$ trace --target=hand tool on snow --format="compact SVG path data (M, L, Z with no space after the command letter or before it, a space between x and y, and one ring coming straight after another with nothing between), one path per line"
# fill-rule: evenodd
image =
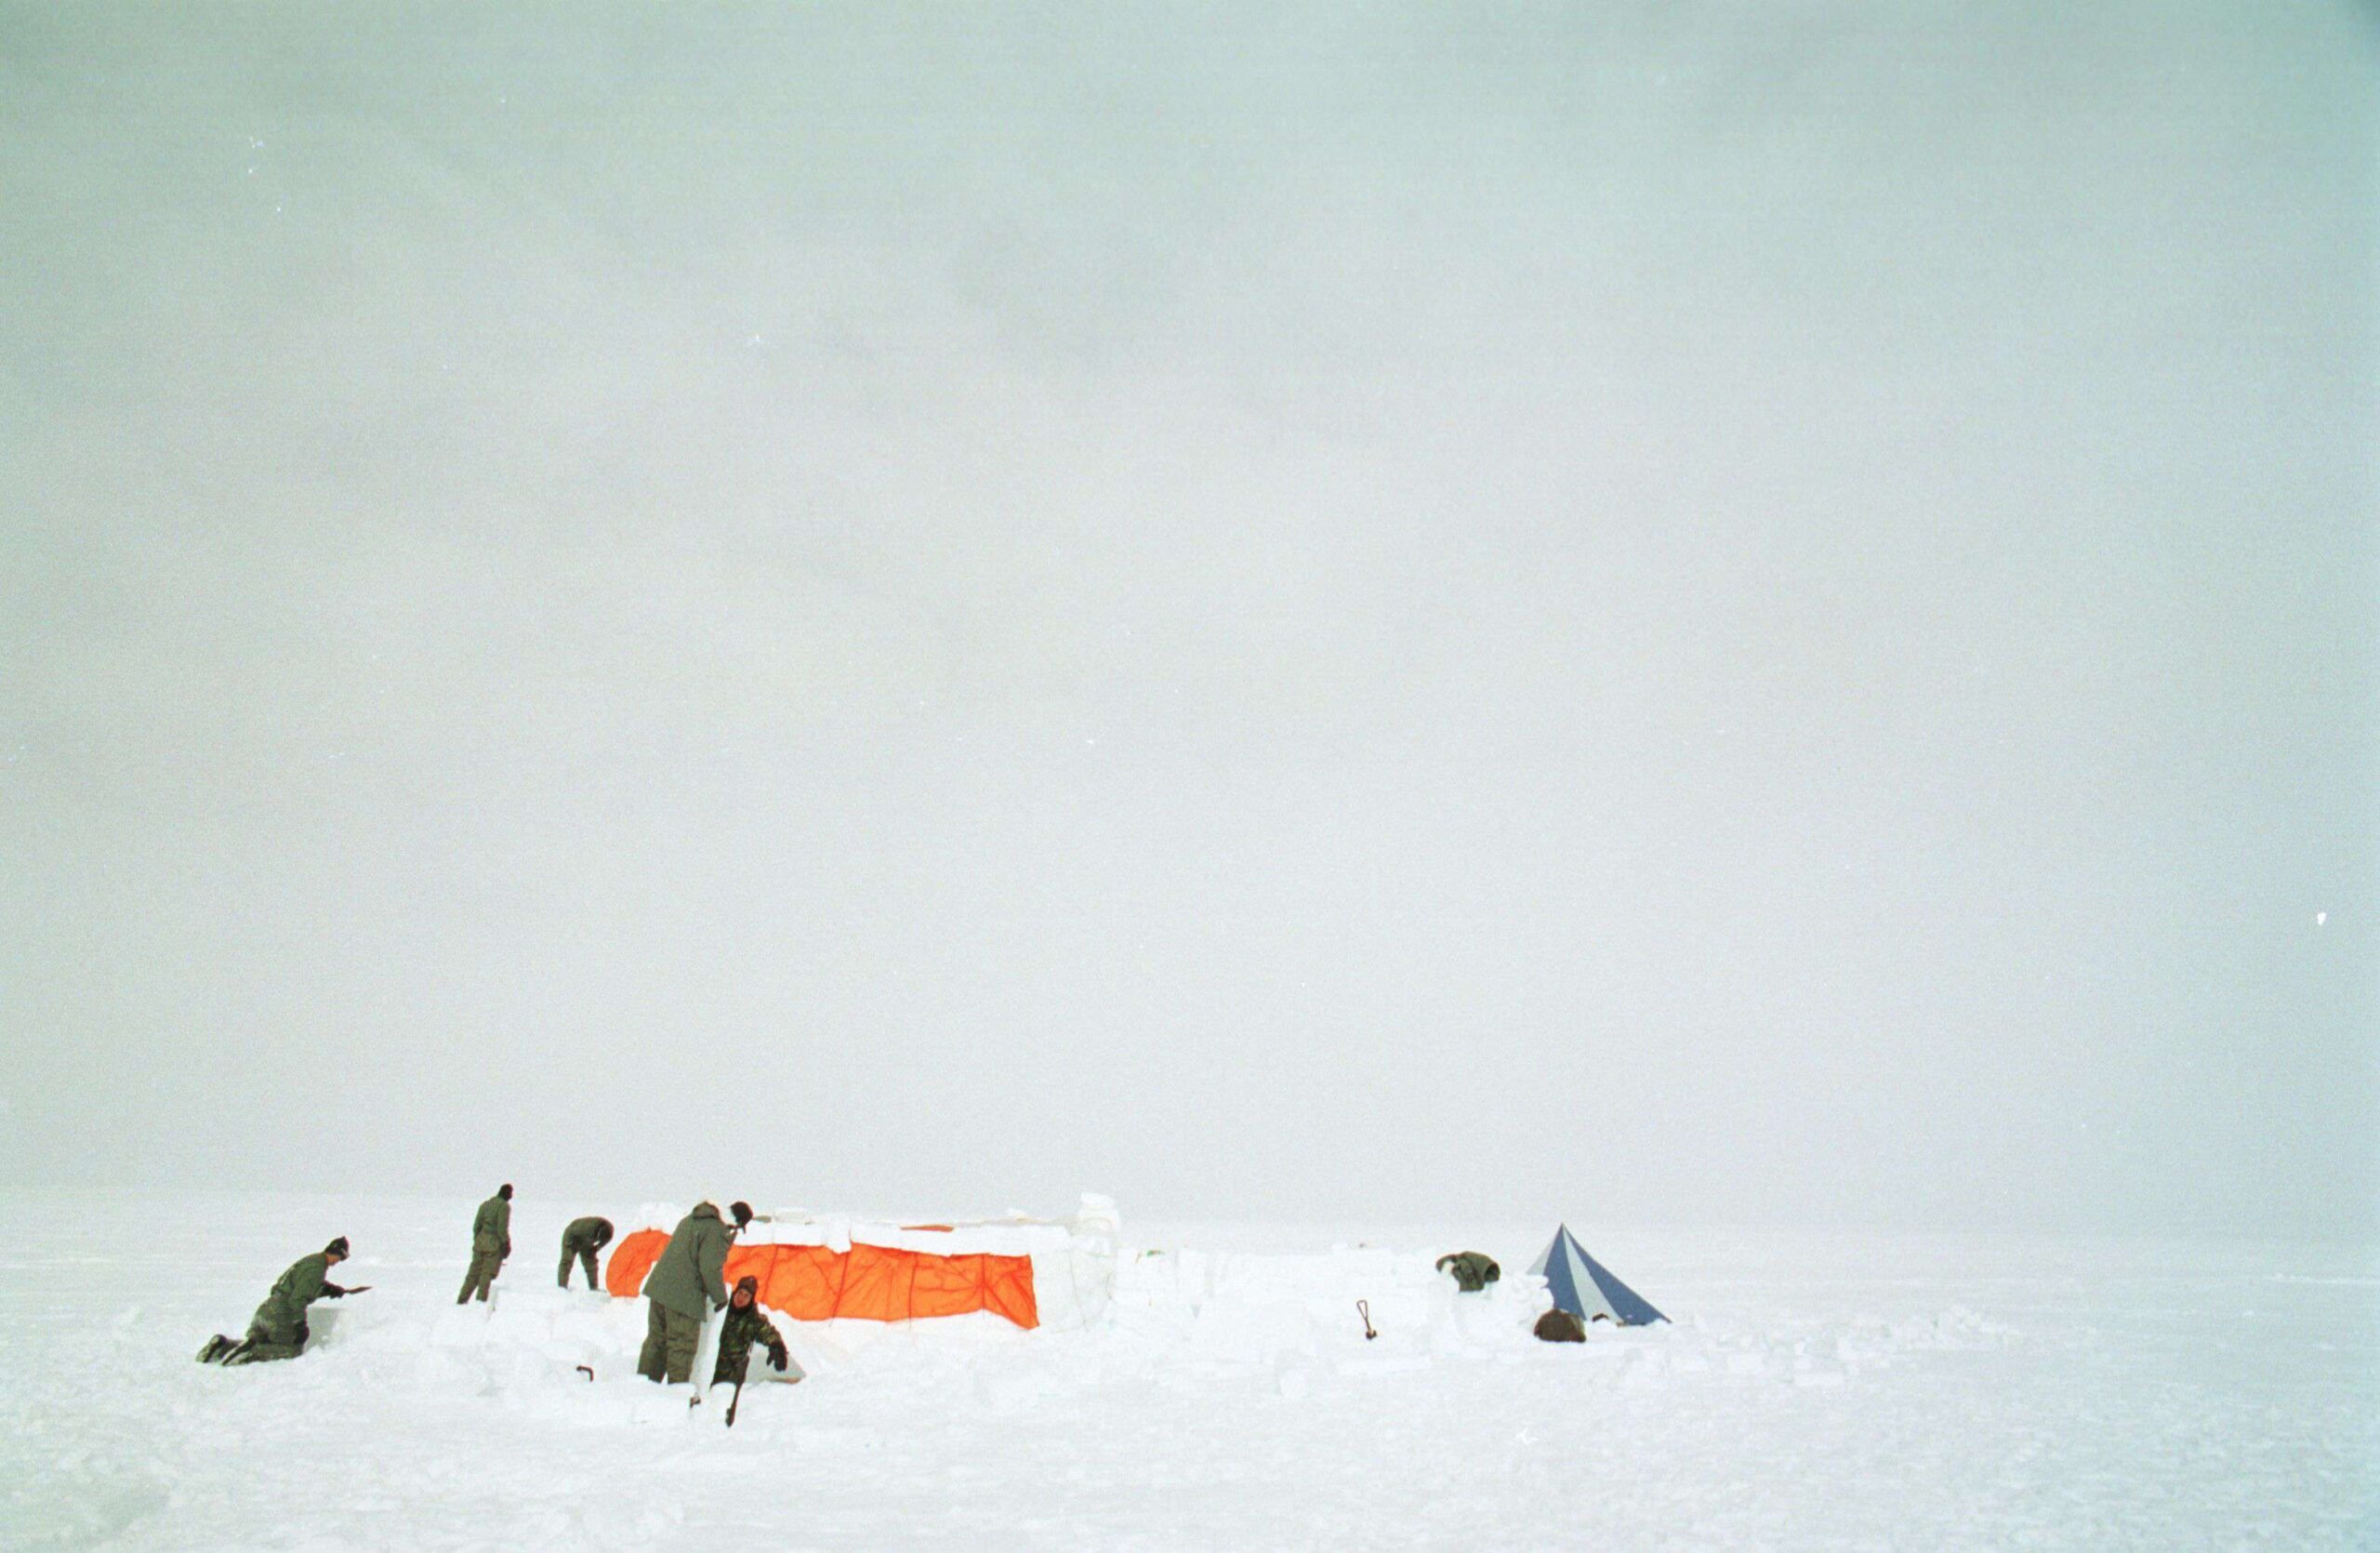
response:
M1364 1322L1365 1335L1368 1341L1375 1339L1378 1335L1369 1320L1368 1300L1358 1299L1355 1303Z

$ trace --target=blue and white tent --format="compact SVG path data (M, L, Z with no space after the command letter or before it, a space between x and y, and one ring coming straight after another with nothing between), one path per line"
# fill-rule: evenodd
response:
M1565 1225L1527 1271L1545 1278L1555 1307L1587 1321L1600 1315L1624 1326L1668 1321L1666 1317L1585 1253Z

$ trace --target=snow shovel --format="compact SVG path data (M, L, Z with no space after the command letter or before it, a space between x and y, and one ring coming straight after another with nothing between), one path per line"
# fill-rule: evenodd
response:
M789 1385L797 1384L806 1378L806 1371L788 1355L787 1370L774 1373L764 1373L760 1377L763 1382L773 1382ZM747 1374L739 1375L735 1383L735 1390L727 1413L726 1425L732 1427L736 1418L741 1393L748 1377L748 1365ZM770 1368L774 1371L774 1361Z

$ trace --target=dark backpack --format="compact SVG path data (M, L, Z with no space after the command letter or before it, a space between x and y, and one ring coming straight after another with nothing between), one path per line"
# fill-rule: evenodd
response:
M1575 1314L1556 1308L1547 1311L1535 1324L1534 1334L1542 1341L1581 1343L1586 1340L1584 1323Z

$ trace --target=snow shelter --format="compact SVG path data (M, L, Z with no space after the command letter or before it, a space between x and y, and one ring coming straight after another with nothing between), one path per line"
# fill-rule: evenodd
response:
M1668 1319L1587 1254L1566 1226L1561 1226L1546 1249L1528 1268L1529 1274L1545 1277L1555 1307L1589 1321L1599 1315L1624 1326L1663 1321Z
M991 1312L1023 1328L1078 1325L1104 1309L1113 1281L1115 1217L1112 1205L1100 1200L1068 1221L1006 1220L970 1224L870 1224L837 1218L755 1220L731 1246L722 1277L729 1287L747 1275L757 1280L759 1304L798 1321L853 1319L894 1321ZM603 1272L605 1288L614 1297L635 1297L668 1244L670 1232L649 1223L621 1238Z

